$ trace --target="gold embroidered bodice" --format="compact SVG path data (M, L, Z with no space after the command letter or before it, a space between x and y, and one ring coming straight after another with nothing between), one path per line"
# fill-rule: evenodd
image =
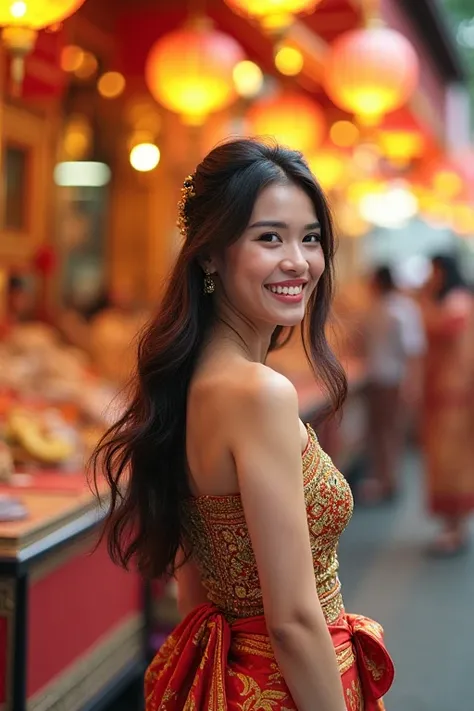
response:
M239 493L233 495L192 497L185 501L185 532L193 552L193 559L200 570L203 584L207 591L209 599L230 619L263 615L263 605L257 567ZM352 494L346 481L335 467L330 458L321 448L312 427L308 427L308 445L303 455L303 473L307 516L318 595L328 624L333 623L344 609L338 575L337 545L341 534L351 518L353 507Z

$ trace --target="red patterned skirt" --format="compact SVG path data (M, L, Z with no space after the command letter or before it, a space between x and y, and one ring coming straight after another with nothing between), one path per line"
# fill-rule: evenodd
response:
M263 616L241 619L230 624L214 605L204 604L193 610L168 638L148 668L145 680L146 711L290 711L296 708L273 655ZM393 663L383 643L383 630L379 624L365 617L343 614L329 628L335 648L345 695L347 711L384 711L382 698L391 686L394 676Z

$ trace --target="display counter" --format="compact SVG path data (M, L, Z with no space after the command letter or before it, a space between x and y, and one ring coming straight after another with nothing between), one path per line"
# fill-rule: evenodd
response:
M110 562L105 544L93 551L97 538L97 530L103 515L85 481L84 473L61 475L36 474L28 478L14 476L10 486L0 486L0 494L11 493L18 495L28 510L28 517L21 521L0 523L0 711L98 711L115 700L133 680L141 678L145 666L143 601L142 582L136 574L128 574Z

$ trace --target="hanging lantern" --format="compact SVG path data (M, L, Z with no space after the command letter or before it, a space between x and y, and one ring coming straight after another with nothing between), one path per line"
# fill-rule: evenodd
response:
M318 147L323 141L326 128L324 113L318 104L301 94L289 92L256 102L247 113L248 132L256 136L270 137L281 144L305 153Z
M332 101L339 107L357 116L362 123L373 125L379 122L382 116L402 106L412 95L417 85L419 73L419 63L415 50L407 39L400 33L392 29L377 26L351 31L343 34L333 44L329 54L325 72L325 88Z
M256 20L270 28L277 29L290 24L293 16L304 13L307 14L312 13L321 0L225 0L226 4L236 13L247 18Z
M145 69L145 76L150 91L154 98L166 108L180 115L187 124L202 124L209 114L225 108L238 99L233 80L233 71L236 64L244 59L244 52L238 43L230 36L215 30L207 23L200 22L172 32L159 39L152 48L148 56Z
M86 0L4 0L0 4L0 27L2 27L2 41L13 57L11 74L15 87L17 91L22 83L24 75L24 57L31 52L35 44L38 31L61 22L77 11Z

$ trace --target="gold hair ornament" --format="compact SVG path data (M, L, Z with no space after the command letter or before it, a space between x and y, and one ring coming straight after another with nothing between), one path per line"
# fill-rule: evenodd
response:
M177 226L182 236L186 237L189 225L186 215L186 205L189 198L195 196L194 185L194 175L190 173L186 178L181 189L181 197L178 203L178 213Z

